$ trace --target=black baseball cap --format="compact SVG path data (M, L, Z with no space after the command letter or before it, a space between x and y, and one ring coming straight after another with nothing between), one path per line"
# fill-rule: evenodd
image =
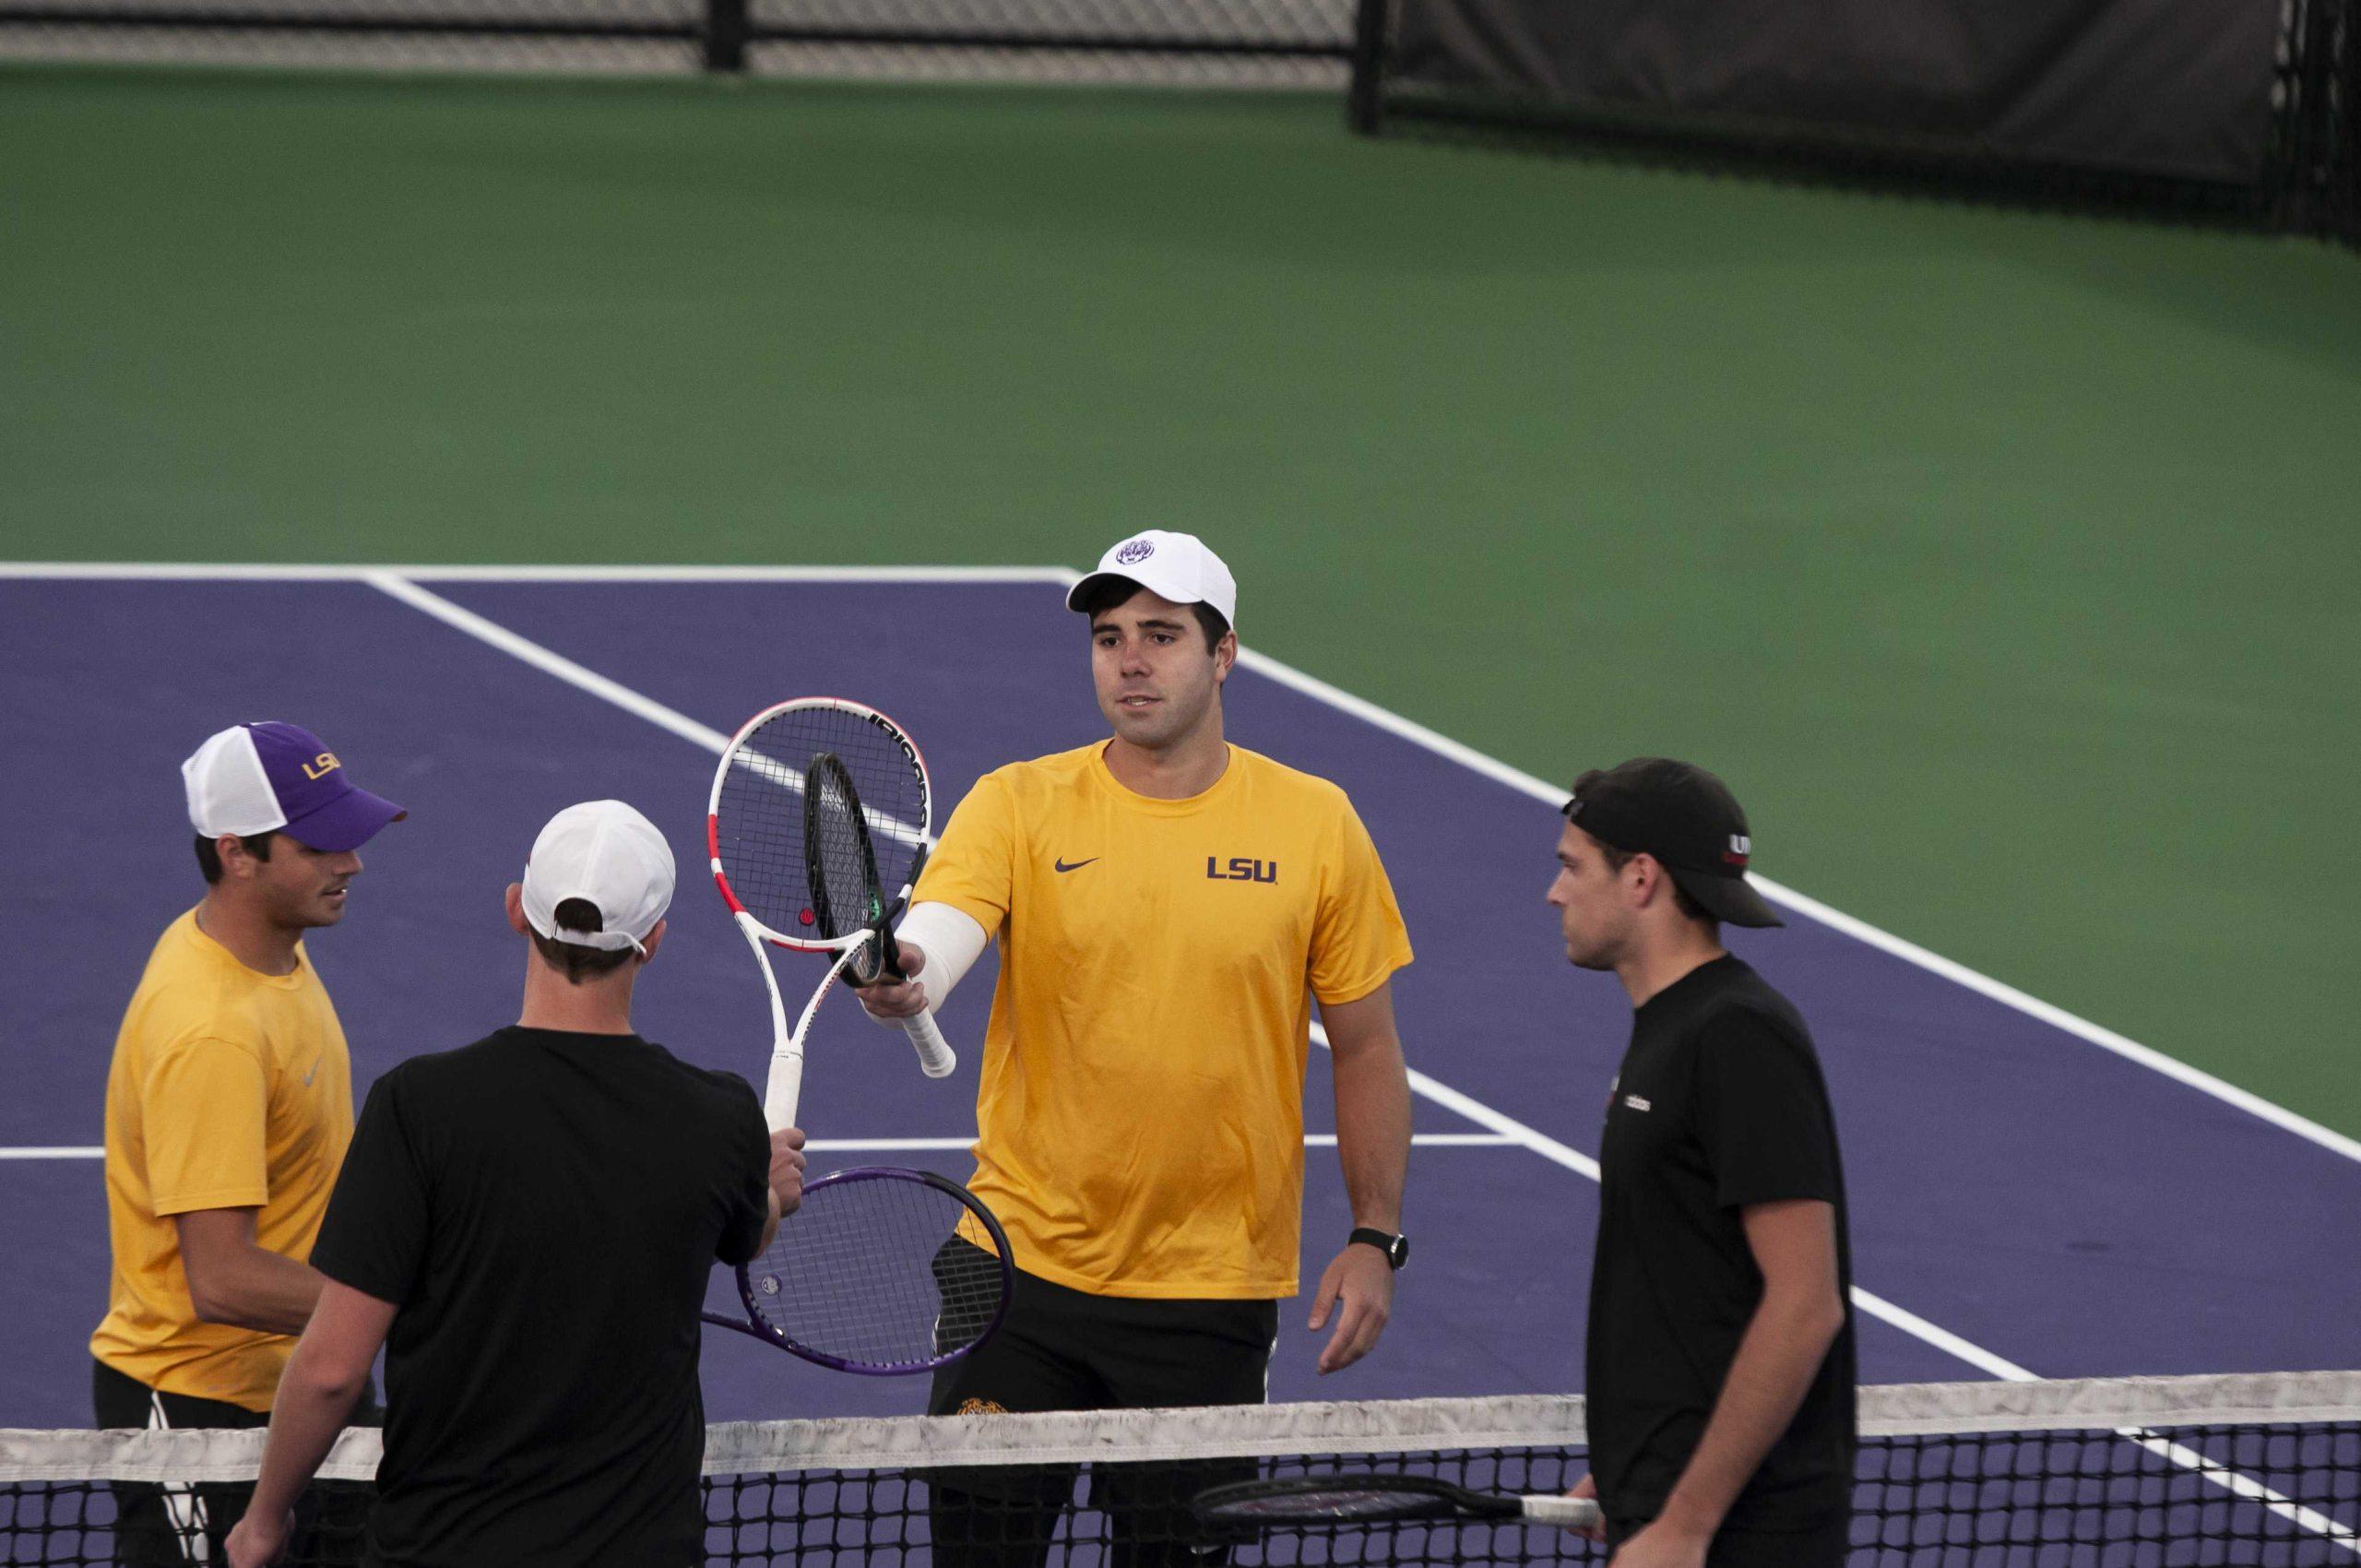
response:
M1746 817L1734 796L1716 776L1692 765L1664 758L1635 758L1610 769L1587 771L1577 779L1563 814L1593 838L1625 852L1645 852L1664 865L1680 889L1695 903L1721 921L1746 927L1777 927L1785 922L1746 879L1751 847Z

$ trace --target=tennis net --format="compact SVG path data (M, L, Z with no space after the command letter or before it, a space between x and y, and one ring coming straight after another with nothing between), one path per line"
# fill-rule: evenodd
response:
M708 1429L704 1491L709 1562L780 1564L1471 1564L1597 1561L1590 1543L1553 1527L1519 1522L1417 1522L1214 1535L1193 1523L1187 1505L1199 1490L1234 1479L1375 1470L1430 1475L1480 1492L1561 1492L1584 1474L1582 1400L1571 1396L1276 1405L1256 1408L723 1423ZM1991 1565L2344 1564L2361 1563L2361 1372L2063 1382L1891 1385L1862 1389L1853 1562ZM222 1561L217 1545L199 1546L196 1510L256 1472L261 1432L0 1431L0 1562L51 1564L113 1562L139 1555L116 1523L119 1507L164 1518L178 1561ZM348 1431L330 1458L297 1562L357 1561L359 1523L380 1448L375 1431Z

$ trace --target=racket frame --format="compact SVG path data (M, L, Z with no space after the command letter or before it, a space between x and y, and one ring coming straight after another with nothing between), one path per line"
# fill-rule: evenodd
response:
M1518 1495L1478 1492L1435 1478L1384 1471L1357 1471L1263 1479L1208 1489L1192 1499L1192 1512L1201 1524L1236 1528L1279 1529L1355 1529L1446 1520L1522 1522L1579 1529L1597 1525L1600 1515L1596 1501L1550 1493ZM1284 1506L1288 1501L1338 1493L1356 1493L1392 1501L1357 1514L1323 1513L1306 1507L1291 1513ZM1276 1504L1266 1511L1252 1504Z
M772 704L742 724L721 754L708 792L707 844L711 874L741 933L753 951L764 980L773 1028L773 1049L765 1098L766 1121L776 1130L795 1124L803 1060L802 1042L820 1004L838 978L883 933L891 941L889 922L902 912L932 846L932 778L912 737L890 718L868 705L834 696L805 696ZM789 711L840 712L872 725L903 753L918 777L923 807L908 884L886 904L880 925L832 939L792 936L770 927L748 910L729 880L722 860L719 814L722 792L748 737L769 721ZM784 1001L765 947L833 955L835 961L813 992L792 1032L788 1028ZM944 1076L955 1068L955 1058L930 1013L901 1020L928 1076ZM808 779L796 792L810 800Z
M777 703L758 712L740 727L722 752L709 792L707 838L710 870L726 904L754 938L776 946L806 953L840 953L868 939L867 931L832 939L793 936L775 930L749 912L730 885L720 858L719 813L723 786L746 739L763 725L787 711L834 710L861 719L878 729L904 753L919 777L924 806L911 876L912 884L934 843L931 832L933 801L931 772L914 742L897 723L873 707L848 699L812 695ZM884 917L889 921L901 912L905 899L898 896L887 903ZM808 787L796 791L808 797Z
M760 1314L752 1270L760 1256L736 1268L737 1282L744 1314L743 1320L708 1312L702 1313L704 1321L742 1332L815 1364L860 1376L897 1376L930 1372L960 1360L996 1333L1007 1313L1015 1284L1010 1244L996 1217L963 1185L939 1173L899 1167L866 1166L834 1170L805 1185L804 1203L829 1188L863 1181L896 1180L930 1186L955 1198L984 1228L1001 1271L1001 1293L991 1318L977 1335L956 1349L913 1362L884 1365L846 1359L801 1344L765 1322Z

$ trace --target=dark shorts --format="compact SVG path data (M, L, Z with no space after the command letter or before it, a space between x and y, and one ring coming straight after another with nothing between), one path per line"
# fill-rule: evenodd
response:
M1704 1568L1844 1568L1849 1550L1850 1517L1843 1516L1819 1527L1791 1531L1725 1530L1716 1534L1708 1550ZM1643 1519L1608 1521L1610 1553L1648 1522Z
M154 1568L193 1562L226 1563L226 1538L243 1514L253 1492L251 1483L155 1484L119 1482L111 1487L116 1506L115 1562L130 1568ZM105 1364L93 1360L93 1410L99 1428L266 1428L269 1416L236 1405L155 1390ZM290 1556L326 1565L356 1564L362 1559L362 1533L373 1489L362 1482L318 1482L307 1491L298 1511L298 1533ZM373 1396L365 1392L350 1420L356 1425L379 1425L383 1417Z
M934 1414L976 1414L1264 1403L1278 1307L1274 1301L1152 1300L1095 1296L1019 1272L1006 1319L993 1338L935 1375L929 1409ZM933 1559L940 1568L1031 1568L1044 1560L1062 1511L1074 1501L1077 1470L1072 1467L1016 1466L939 1470L929 1475ZM1220 1543L1203 1540L1189 1521L1189 1503L1198 1490L1254 1475L1253 1460L1094 1467L1088 1502L1108 1515L1112 1568L1145 1568L1166 1562L1211 1568L1221 1562Z

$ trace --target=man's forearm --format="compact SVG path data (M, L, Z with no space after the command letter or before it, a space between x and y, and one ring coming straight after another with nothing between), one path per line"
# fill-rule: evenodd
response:
M1334 1077L1340 1163L1355 1224L1394 1232L1401 1229L1401 1210L1409 1149L1411 1106L1406 1069L1398 1041L1391 1038L1335 1054Z
M1844 1321L1842 1304L1817 1291L1765 1296L1746 1330L1699 1444L1659 1515L1660 1521L1684 1532L1710 1536L1797 1411Z
M196 1300L198 1315L210 1322L283 1335L301 1335L315 1307L322 1285L322 1277L309 1265L256 1246L236 1260L222 1276L209 1280L206 1295Z
M284 1335L301 1335L316 1305L324 1277L305 1264L253 1245L219 1261L203 1275L190 1277L192 1301L198 1316L208 1322Z
M306 1355L306 1343L299 1343L284 1372L275 1398L263 1462L251 1507L266 1519L277 1519L290 1510L335 1443L366 1382L365 1371L358 1380L326 1376L315 1370L315 1359Z

